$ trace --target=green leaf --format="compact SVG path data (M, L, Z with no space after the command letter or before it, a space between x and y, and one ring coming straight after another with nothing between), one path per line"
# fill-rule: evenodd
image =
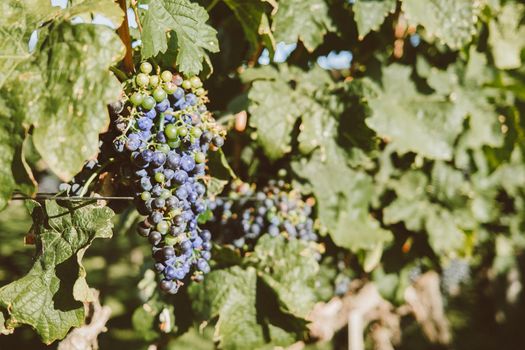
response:
M250 125L257 129L257 140L261 145L269 158L274 159L280 158L291 150L292 132L299 117L303 116L303 120L307 134L299 140L305 152L317 147L323 136L319 134L319 130L312 130L319 124L330 123L326 120L328 112L314 98L315 91L327 88L332 82L327 72L317 67L305 72L297 68L282 65L277 69L269 67L247 70L242 76L243 81L253 81L248 97L250 101L249 109L250 115ZM307 140L310 136L314 137Z
M521 20L525 12L525 5L513 2L509 2L504 4L500 11L493 17L489 23L489 43L492 49L492 53L496 67L502 69L513 69L521 67L522 63L521 58L521 53L525 46L525 25L521 24Z
M402 7L409 25L422 25L426 30L426 34L431 38L435 37L453 49L458 49L470 42L472 37L475 32L475 27L480 6L477 2L470 0L403 0Z
M14 190L17 189L30 196L35 190L35 183L28 167L23 158L23 137L25 134L19 116L13 112L2 98L0 98L0 211L5 208Z
M15 145L13 145L13 137L11 123L10 121L0 116L0 211L6 207L8 199L10 198L12 193L15 188L15 180L12 173L11 165L13 162L15 155Z
M27 117L36 126L33 135L34 143L42 158L57 175L66 181L71 179L81 168L85 161L98 153L98 134L106 128L109 122L107 104L118 99L121 89L117 80L109 71L109 67L119 61L123 56L123 45L113 31L107 27L88 24L71 25L66 22L52 30L37 57L38 63L42 71L45 89L45 98L40 100L41 107L40 114Z
M293 99L294 93L292 89L283 81L255 81L249 93L249 98L251 102L249 109L251 114L250 125L256 128L258 141L263 147L267 155L272 159L280 158L291 150L291 133L295 123L301 112L295 104Z
M459 229L459 222L457 222L457 218L449 211L445 209L432 206L432 210L428 210L425 228L429 236L429 242L432 248L437 255L442 255L449 254L455 251L459 251L463 247L465 240L465 236L462 230Z
M111 236L113 211L109 208L92 205L83 206L76 208L63 208L53 201L46 201L45 206L46 212L45 217L39 206L34 209L33 215L40 218L34 227L37 239L37 246L39 250L33 266L26 276L0 288L0 305L5 308L8 315L6 324L9 329L25 324L29 325L37 331L45 343L49 344L56 340L64 337L71 327L75 327L82 324L84 317L84 309L82 303L75 300L71 294L73 284L77 278L84 279L85 275L78 262L85 250L95 238L107 238Z
M156 0L148 2L149 8L144 13L142 24L143 28L142 37L142 54L143 58L153 57L160 53L166 53L168 46L168 36L173 35L175 46L168 49L176 53L176 63L180 72L190 75L198 74L203 68L202 62L205 58L206 51L219 52L215 29L205 23L209 17L205 9L197 4L187 0Z
M223 190L228 181L217 179L219 178L211 177L208 182L207 185L207 195L213 197L219 195Z
M324 155L319 151L314 152L309 160L304 159L300 161L292 163L293 171L310 184L318 203L318 212L321 223L328 231L333 240L337 245L354 251L374 249L378 244L385 243L391 240L391 233L381 228L378 222L368 214L368 210L373 194L373 186L371 177L363 172L355 171L346 165L346 157L342 150L333 145ZM338 181L334 181L334 174L337 174Z
M406 228L412 231L425 231L428 236L429 244L437 255L443 255L452 254L462 249L465 241L465 236L460 227L469 224L453 211L453 202L457 203L457 197L461 195L461 190L464 184L459 173L441 162L436 162L432 173L433 177L430 187L427 177L421 171L413 171L405 172L399 180L393 180L390 185L395 191L398 197L382 211L385 224L392 224L404 221ZM446 208L433 202L437 201L432 197L432 193L436 193L436 197L443 201L445 200L451 203ZM463 208L464 203L460 203Z
M425 95L418 93L415 86L410 77L412 71L409 67L393 64L383 69L382 84L382 90L368 97L369 105L372 110L372 116L366 120L367 125L388 141L398 153L414 152L433 159L451 159L453 154L453 145L462 128L464 114L454 111L453 107L447 99L438 95Z
M225 4L230 8L241 25L245 34L246 40L250 43L252 50L258 49L259 37L261 36L267 47L272 53L275 46L275 40L269 26L269 21L265 11L265 5L263 0L224 0Z
M319 272L319 266L315 258L316 251L307 243L299 240L287 240L283 237L272 237L265 234L258 242L254 250L254 254L249 257L249 261L256 266L262 279L277 295L282 311L289 313L297 317L305 318L312 309L314 304L317 300L315 291L317 275Z
M503 137L498 120L498 113L492 101L493 93L483 85L492 79L491 72L487 70L487 61L484 55L472 48L469 53L469 60L466 67L458 65L451 65L446 71L433 69L428 74L428 84L443 96L447 96L452 104L451 114L460 117L469 118L468 128L461 137L460 144L457 148L457 152L465 148L476 149L486 145L493 147L500 147L503 142Z
M264 344L264 335L261 327L257 320L256 297L256 283L257 279L256 270L251 267L245 269L235 266L227 269L212 271L206 278L202 284L192 284L189 289L194 311L201 319L208 320L218 317L215 329L215 341L219 342L220 347L226 349L252 349Z
M280 0L277 12L273 18L272 28L277 42L284 42L288 44L295 43L299 40L302 41L307 50L311 52L322 43L326 33L336 30L328 13L328 6L324 0Z
M67 19L78 17L82 18L87 23L91 22L92 16L100 15L110 20L116 28L119 27L123 20L124 14L117 2L102 0L72 0L72 5L64 10L62 15Z
M354 18L357 24L357 28L359 33L359 38L362 39L371 31L377 31L387 16L395 11L396 5L396 0L356 0L352 8L354 14Z

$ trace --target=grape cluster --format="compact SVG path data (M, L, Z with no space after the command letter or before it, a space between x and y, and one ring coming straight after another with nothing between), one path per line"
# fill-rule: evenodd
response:
M442 276L442 287L448 294L453 295L457 294L460 289L460 285L464 282L468 281L470 277L470 267L468 261L465 259L456 258L451 260L443 269Z
M216 198L208 204L213 216L207 225L214 232L220 233L218 240L241 249L250 249L261 235L266 233L272 236L283 235L290 239L299 239L309 241L317 241L317 236L312 217L313 205L313 199L302 200L300 193L292 189L281 180L277 181L271 180L263 190L257 191L255 185L250 185L239 181L232 183L227 198Z
M206 210L204 175L208 150L216 150L224 144L224 134L205 107L206 93L199 78L195 77L186 80L168 71L153 75L153 66L146 62L141 64L139 74L124 83L124 105L117 109L118 114L113 118L113 136L112 145L120 160L119 177L131 190L138 212L146 217L138 226L137 230L140 235L147 237L152 246L152 254L156 262L155 268L162 278L159 288L174 295L188 277L200 281L210 269L211 232L200 228L197 223L197 217Z

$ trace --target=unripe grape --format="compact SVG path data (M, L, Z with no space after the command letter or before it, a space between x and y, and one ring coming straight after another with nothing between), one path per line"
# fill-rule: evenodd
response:
M170 82L172 80L173 76L171 72L169 71L164 71L161 73L161 77L162 81L166 82Z
M149 77L149 85L153 87L155 87L159 85L160 83L160 79L158 75L153 75Z
M136 77L135 80L138 86L143 87L147 86L149 83L149 77L148 75L143 73L139 73Z
M192 85L190 81L188 80L184 80L182 83L182 87L187 90L191 89Z
M163 173L156 173L154 177L156 182L161 183L163 183L165 181L165 177Z
M165 90L167 94L173 94L177 89L177 85L175 83L171 82L166 82L164 85L164 90Z
M161 87L157 87L153 92L153 94L152 95L156 102L160 102L164 100L167 96L167 94Z
M192 87L194 88L198 88L202 87L202 82L198 76L194 76L190 78L190 82Z
M144 100L144 96L140 93L137 92L133 94L130 99L131 103L136 106L140 105L143 101Z
M179 127L181 128L178 128L178 134L183 137L187 136L188 132L187 128L183 127Z
M202 152L197 152L195 155L195 159L196 163L204 163L206 159L206 157L204 153Z
M146 96L148 97L145 97L141 104L144 109L149 110L155 107L156 102L154 98L150 96Z
M165 127L164 132L167 138L170 139L174 139L178 137L177 127L173 124L170 124Z
M140 71L143 73L147 74L151 73L153 69L152 65L148 62L143 62L140 66Z

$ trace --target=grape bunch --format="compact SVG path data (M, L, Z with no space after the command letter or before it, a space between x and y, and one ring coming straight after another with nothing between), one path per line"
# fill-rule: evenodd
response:
M132 192L138 212L146 217L138 226L137 230L140 235L147 237L152 246L152 254L156 262L155 269L161 276L160 289L174 295L188 278L199 281L210 269L211 232L198 227L197 217L206 210L205 191L205 164L208 151L220 148L224 142L224 134L206 108L207 97L199 77L185 79L168 71L154 73L151 63L145 62L140 65L140 73L124 83L124 105L117 109L112 121L112 145L119 159L118 178Z
M453 295L457 294L459 291L461 283L468 281L470 277L470 267L468 261L465 259L460 259L456 258L451 260L443 269L442 276L442 287L448 294Z
M283 235L290 239L299 239L307 241L317 241L317 236L312 217L313 207L313 199L309 198L305 202L298 191L294 190L282 180L276 181L271 180L262 190L257 191L255 185L250 185L239 181L232 183L227 198L217 198L209 201L209 208L213 213L213 217L207 224L211 231L221 233L217 240L227 244L231 244L240 249L249 250L261 235L266 233L272 236Z

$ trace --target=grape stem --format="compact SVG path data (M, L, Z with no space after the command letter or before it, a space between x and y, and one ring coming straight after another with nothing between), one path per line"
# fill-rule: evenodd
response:
M81 192L79 193L79 197L83 197L86 194L89 187L94 180L101 172L103 170L111 163L113 163L114 159L112 158L105 163L90 176L82 188Z
M213 0L210 4L206 9L207 12L211 11L214 7L218 4L219 0Z
M143 29L140 20L138 10L137 1L135 0L131 0L130 5L133 10L135 17L136 22L138 27L139 32L142 33Z
M125 72L114 66L110 67L110 70L118 77L120 81L124 81L128 79L128 77Z

